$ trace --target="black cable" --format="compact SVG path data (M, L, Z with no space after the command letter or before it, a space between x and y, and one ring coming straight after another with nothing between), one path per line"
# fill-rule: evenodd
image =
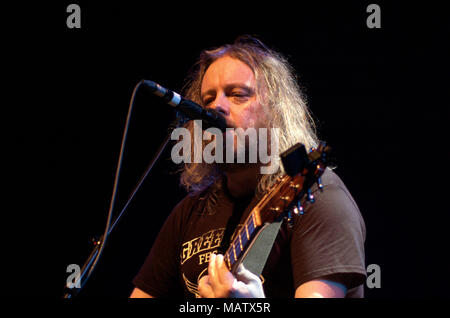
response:
M125 147L128 131L131 116L133 109L136 93L142 83L141 80L134 88L131 99L129 104L127 116L124 130L121 143L121 147L117 166L115 176L108 214L107 220L104 232L100 239L100 244L97 244L95 248L91 253L88 259L82 268L81 273L78 279L80 282L80 288L74 293L73 288L64 295L65 298L70 298L74 294L76 294L82 289L94 270L104 250L109 235L111 231L111 223L116 199L120 173L122 164Z
M106 226L104 231L98 253L88 273L86 280L88 279L97 264L100 257L103 251L110 232L110 227L113 214L119 180L122 163L128 131L131 116L134 104L135 96L137 91L143 82L141 80L135 87L132 94L128 109L125 127L122 139L118 162L114 181L113 190L110 203L107 220Z

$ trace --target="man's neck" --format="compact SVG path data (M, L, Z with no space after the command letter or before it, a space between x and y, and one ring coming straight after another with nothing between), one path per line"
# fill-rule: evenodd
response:
M227 188L230 195L236 198L247 196L254 193L258 182L259 170L260 169L258 165L250 165L252 166L247 166L243 169L232 169L225 172L226 182Z

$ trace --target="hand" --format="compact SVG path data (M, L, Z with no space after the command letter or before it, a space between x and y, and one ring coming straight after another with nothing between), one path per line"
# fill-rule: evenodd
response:
M245 269L241 263L237 268L236 277L231 274L223 260L223 255L219 255L211 254L208 269L208 274L200 279L198 289L201 297L204 298L263 298L265 297L261 281L256 275Z

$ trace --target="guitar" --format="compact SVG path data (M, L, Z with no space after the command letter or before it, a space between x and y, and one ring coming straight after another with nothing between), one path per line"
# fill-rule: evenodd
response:
M265 225L269 224L282 217L286 218L290 222L292 222L292 212L297 215L301 215L304 211L300 202L305 196L308 201L314 203L314 197L311 192L310 188L316 183L321 191L323 187L320 178L327 166L328 158L331 148L321 141L317 149L313 149L307 154L305 147L299 143L284 152L280 156L286 174L279 177L249 214L242 227L233 239L224 255L224 261L230 271L234 274L239 264L243 261L243 257L251 246L258 233Z

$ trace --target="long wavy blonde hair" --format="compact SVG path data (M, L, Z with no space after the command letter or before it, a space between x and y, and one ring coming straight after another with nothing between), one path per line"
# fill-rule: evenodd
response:
M279 154L300 141L307 149L317 146L318 142L315 130L315 125L297 81L294 71L284 56L268 48L259 40L251 36L239 36L233 44L229 44L210 50L203 51L184 87L183 92L186 97L201 105L201 85L205 72L212 63L221 57L228 56L239 60L248 65L254 74L256 82L256 95L258 101L267 115L268 120L267 127L278 127L278 136ZM189 192L195 194L200 193L214 184L220 188L224 172L214 163L203 163L185 163L181 170L180 184ZM280 174L284 173L283 167L279 164L280 168L275 174L265 174L260 176L256 192L260 194L269 188ZM193 126L192 120L186 126L190 131L192 136Z

